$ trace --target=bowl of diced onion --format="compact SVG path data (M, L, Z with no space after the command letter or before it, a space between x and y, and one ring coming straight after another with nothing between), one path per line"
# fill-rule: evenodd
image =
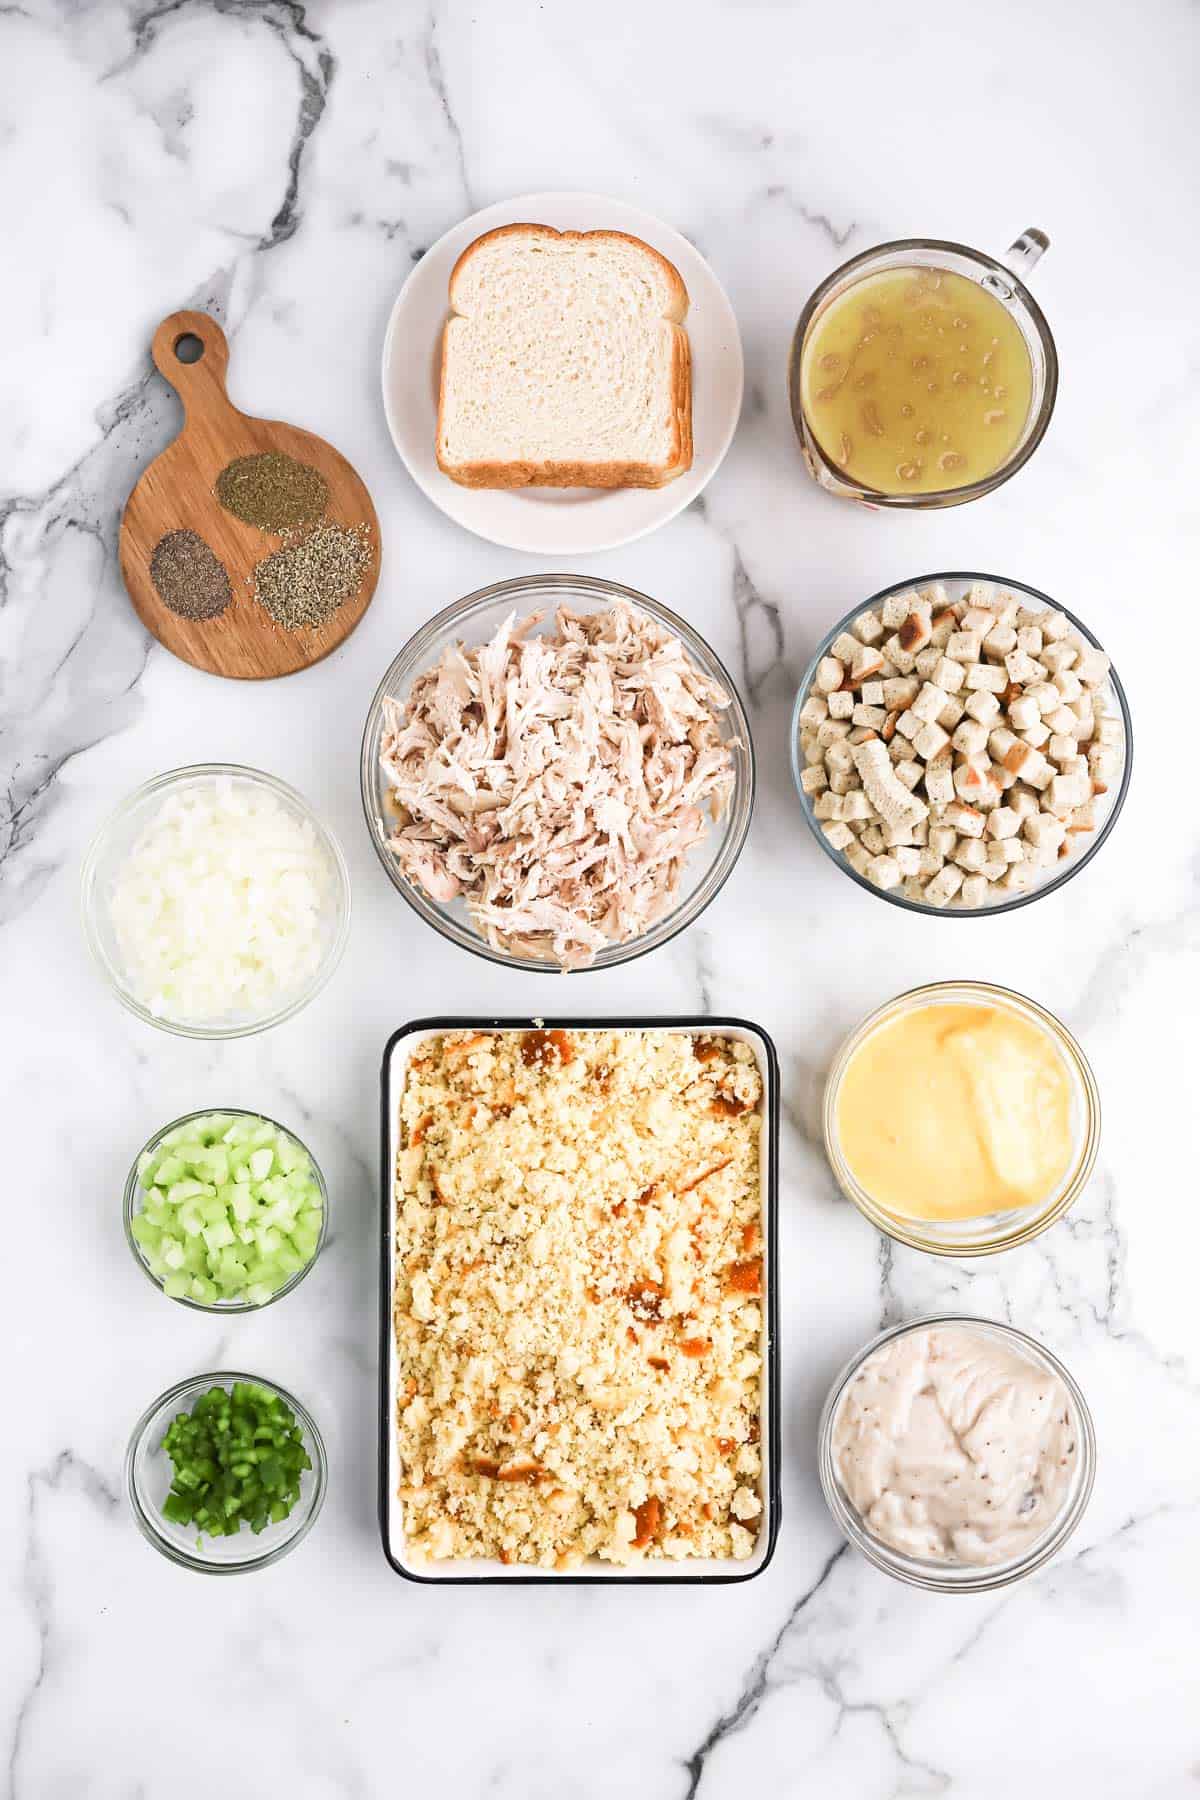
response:
M238 1313L256 1310L289 1294L312 1268L324 1244L328 1226L328 1193L320 1168L305 1145L289 1130L265 1116L232 1107L191 1112L155 1132L134 1161L125 1187L123 1214L126 1237L139 1268L166 1297L203 1312Z
M121 1003L145 1022L183 1036L212 1039L254 1034L292 1016L311 1000L332 974L346 945L350 916L349 876L339 844L300 794L270 774L235 765L208 764L176 769L152 779L127 797L99 830L88 851L82 869L82 906L86 937L94 959Z

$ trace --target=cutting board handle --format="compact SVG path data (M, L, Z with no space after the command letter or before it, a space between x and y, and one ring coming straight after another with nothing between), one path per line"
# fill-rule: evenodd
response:
M225 385L229 354L228 342L220 326L207 314L195 311L178 311L163 320L155 332L151 346L152 356L157 369L178 394L188 415L228 404Z

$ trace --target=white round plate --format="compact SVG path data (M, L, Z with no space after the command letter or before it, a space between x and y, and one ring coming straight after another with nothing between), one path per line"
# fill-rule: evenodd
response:
M675 516L700 493L722 462L737 424L743 395L743 358L735 314L713 271L691 244L676 231L633 206L595 194L562 192L526 195L485 208L446 233L412 270L393 307L384 341L382 375L385 413L395 446L416 483L445 514L484 539L522 552L561 557L610 549L643 536ZM448 310L448 280L461 251L486 231L515 222L543 223L561 230L614 229L642 238L674 262L689 292L690 304L685 324L691 343L694 447L692 467L662 489L467 489L454 482L437 468L435 442L442 330Z

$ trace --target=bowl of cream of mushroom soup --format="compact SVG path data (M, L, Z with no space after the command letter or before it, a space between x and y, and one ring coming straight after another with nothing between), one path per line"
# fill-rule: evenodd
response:
M1070 1373L1047 1348L1011 1326L964 1315L937 1315L884 1331L853 1357L832 1384L820 1422L819 1464L823 1491L833 1517L847 1537L876 1567L912 1586L943 1593L979 1592L1006 1586L1039 1568L1065 1544L1087 1508L1096 1470L1096 1439L1086 1401Z

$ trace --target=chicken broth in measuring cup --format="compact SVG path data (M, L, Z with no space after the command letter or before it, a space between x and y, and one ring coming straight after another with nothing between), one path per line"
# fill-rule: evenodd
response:
M1022 329L1003 304L976 281L946 269L906 266L870 273L831 300L808 325L800 360L800 392L805 420L823 454L846 478L882 495L931 494L982 482L1006 464L1022 440L1034 395L1034 371Z

